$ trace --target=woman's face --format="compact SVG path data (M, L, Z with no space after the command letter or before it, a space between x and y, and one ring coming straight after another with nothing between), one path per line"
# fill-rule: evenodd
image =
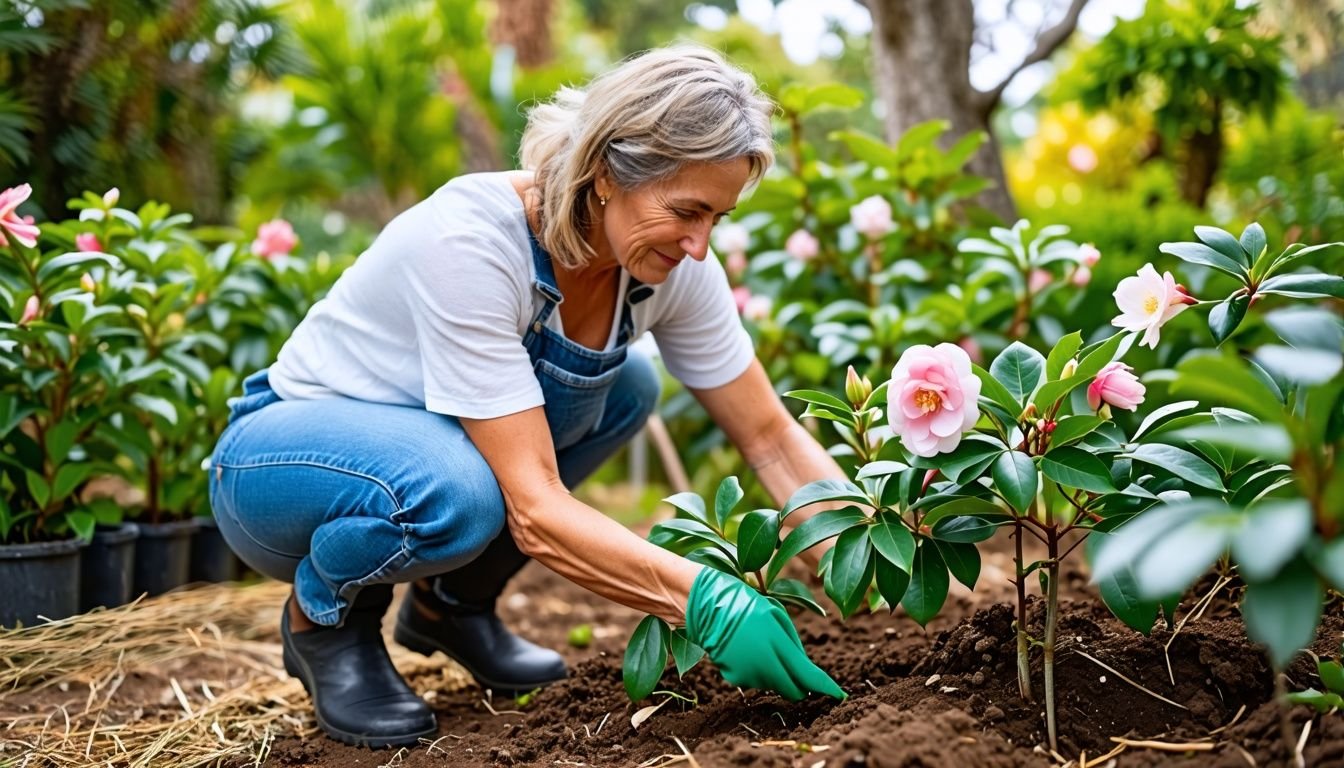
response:
M602 209L599 229L616 261L634 277L647 284L661 284L684 258L703 260L708 253L710 233L714 225L734 207L749 177L750 164L746 157L724 163L688 163L673 177L629 191L620 189L604 176L598 178L596 186L598 194L608 198Z

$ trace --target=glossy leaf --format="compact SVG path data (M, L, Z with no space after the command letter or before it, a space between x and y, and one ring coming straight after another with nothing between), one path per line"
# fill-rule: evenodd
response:
M1344 277L1317 272L1280 275L1270 278L1260 285L1258 292L1298 298L1344 298Z
M892 611L900 604L907 590L911 578L908 570L904 570L896 564L887 559L879 553L875 558L875 579L878 592Z
M824 583L827 594L840 610L842 618L848 618L862 604L865 593L872 580L874 571L874 554L872 545L868 537L868 528L861 526L856 526L845 531L838 536L834 549L830 567L826 574Z
M717 490L715 498L715 516L717 524L716 530L721 532L725 530L727 522L734 508L743 497L744 493L736 476L729 476L722 480Z
M1082 345L1082 337L1080 332L1076 331L1064 336L1056 343L1047 357L1046 368L1046 375L1049 380L1055 380L1059 379L1064 368L1068 361L1074 357Z
M1217 470L1195 454L1174 446L1159 444L1143 444L1124 456L1165 470L1186 481L1202 487L1221 492L1226 490Z
M1175 256L1188 263L1211 267L1238 278L1241 282L1246 282L1246 270L1240 262L1229 258L1221 253L1201 243L1189 242L1162 243L1159 247L1160 252Z
M930 540L924 538L917 547L908 586L901 603L912 619L924 627L940 611L946 599L950 583L947 567L936 545Z
M636 628L627 645L623 666L623 684L631 701L638 701L647 697L655 688L666 666L669 649L667 639L671 629L663 620L655 616L646 616Z
M1248 584L1243 597L1242 610L1247 632L1251 639L1267 647L1271 662L1276 670L1283 670L1298 652L1313 640L1320 620L1325 593L1312 570L1302 559L1291 561L1272 581Z
M897 514L890 512L882 512L877 517L869 532L869 537L877 551L890 562L907 572L911 569L916 544L913 535Z
M779 524L779 516L774 510L762 509L753 511L744 516L739 526L737 540L738 560L743 572L751 572L763 567L768 563L778 544Z
M1050 446L1055 447L1061 447L1079 440L1103 424L1105 421L1095 416L1085 414L1066 417L1059 420L1054 431L1050 437Z
M1075 488L1097 493L1115 492L1107 465L1090 452L1077 447L1063 446L1049 451L1041 458L1040 469L1046 478L1068 488Z
M969 589L974 589L981 567L981 559L977 548L972 543L959 543L940 540L936 540L935 543L948 569L956 579Z
M823 616L827 615L825 609L817 602L809 588L800 581L793 579L784 578L775 580L771 585L768 594L785 603L809 610Z
M1219 228L1207 226L1196 226L1194 230L1197 237L1212 249L1244 267L1250 267L1250 262L1240 242L1233 235Z
M692 642L686 637L684 627L671 630L669 641L670 650L680 679L704 657L706 652L700 647Z
M994 486L1015 511L1020 514L1026 514L1035 500L1039 487L1038 472L1032 457L1019 451L1005 451L995 460L991 468L991 474Z
M861 510L852 506L841 509L822 511L800 524L787 535L770 564L767 573L767 581L772 582L788 560L820 542L837 535L850 528L864 523L867 518Z
M682 492L663 499L663 501L671 505L690 518L704 524L707 528L711 528L711 521L702 498L698 494L691 492Z
M1016 401L1021 402L1039 386L1044 376L1046 360L1036 351L1019 342L1014 342L995 358L990 368L990 372L994 378L1000 382Z
M1253 222L1242 231L1239 243L1253 264L1257 262L1265 252L1267 245L1267 239L1263 227L1257 222Z
M1216 344L1220 345L1235 332L1244 318L1250 302L1250 296L1244 293L1230 296L1212 308L1208 317L1208 324Z
M782 521L799 508L822 501L846 501L869 505L871 501L863 490L849 481L833 480L828 479L811 482L801 488L791 496L781 511L780 517Z
M1303 499L1262 502L1247 512L1240 528L1231 539L1232 557L1247 582L1269 581L1292 559L1299 554L1312 532L1312 515L1309 503Z

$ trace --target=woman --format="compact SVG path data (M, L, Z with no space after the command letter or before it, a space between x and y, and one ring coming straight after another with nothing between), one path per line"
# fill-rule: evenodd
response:
M668 370L691 389L756 470L767 491L782 501L804 483L844 473L782 407L739 322L722 266L708 255L710 230L773 162L769 102L746 75L706 49L680 47L649 52L531 112L521 150L525 172L464 175L396 218L299 325L271 368L251 376L213 455L210 496L222 531L237 553L258 571L295 584L281 621L285 666L306 685L323 731L347 743L382 746L412 743L436 730L434 715L391 666L379 629L395 582L414 582L396 620L395 640L420 653L444 652L464 665L482 686L508 692L531 689L565 677L561 656L511 634L494 615L494 599L529 557L600 595L682 625L735 685L773 689L795 700L812 690L843 698L844 692L807 658L784 609L732 578L655 547L570 495L572 489L637 432L659 399L656 370L628 344L646 330L655 336Z

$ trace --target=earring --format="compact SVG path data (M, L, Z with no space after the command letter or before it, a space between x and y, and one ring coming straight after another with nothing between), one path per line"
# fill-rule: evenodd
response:
M608 198L603 196L599 196L599 204L604 207L607 203Z

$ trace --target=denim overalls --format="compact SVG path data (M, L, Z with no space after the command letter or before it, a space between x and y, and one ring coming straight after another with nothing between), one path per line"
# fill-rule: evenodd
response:
M525 560L506 531L504 499L494 475L455 417L409 407L338 398L319 400L283 400L271 389L264 369L250 376L212 456L209 494L222 534L241 559L263 574L293 583L303 612L320 625L339 625L353 597L366 585L403 582L445 574L441 586L467 602L489 602ZM545 325L563 298L556 286L551 257L529 232L535 272L534 287L545 299L523 338L542 392L561 479L572 490L640 430L659 398L659 377L650 359L627 350L634 330L630 308L653 292L631 276L622 304L614 349L598 352L572 342Z

